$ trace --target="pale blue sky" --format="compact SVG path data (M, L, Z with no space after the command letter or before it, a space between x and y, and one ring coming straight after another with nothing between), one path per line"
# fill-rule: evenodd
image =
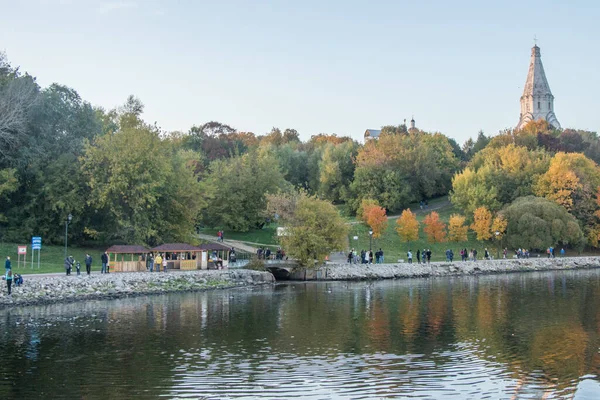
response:
M555 98L555 113L563 126L597 131L600 127L599 96L600 0L544 1L507 0L501 1L300 1L24 0L0 1L0 50L5 50L11 62L36 76L44 87L55 81L75 88L86 101L108 108L122 104L129 94L137 95L146 105L145 119L169 130L183 130L211 120L227 123L241 130L264 134L274 127L298 129L303 139L321 132L362 138L365 129L400 123L414 115L420 129L442 132L462 143L482 128L488 135L516 125L519 115L519 100L526 77L533 37L537 36L547 77Z

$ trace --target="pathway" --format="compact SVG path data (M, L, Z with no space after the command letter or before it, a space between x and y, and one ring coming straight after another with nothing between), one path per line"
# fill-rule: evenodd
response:
M203 234L197 234L197 237L203 240L208 241L214 243L219 243L229 247L233 247L235 248L252 254L256 254L258 248L251 246L245 242L234 240L227 240L227 239L222 242L218 241L216 236L214 236Z

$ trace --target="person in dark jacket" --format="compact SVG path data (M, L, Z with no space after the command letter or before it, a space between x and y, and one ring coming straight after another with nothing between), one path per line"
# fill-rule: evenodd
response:
M101 269L101 273L107 273L108 257L107 252L104 252L101 257L102 268Z
M11 269L11 265L10 256L8 256L6 257L5 266L5 271L7 271Z
M71 256L65 258L64 266L66 271L66 275L68 276L70 275L73 264L73 261Z
M87 275L90 275L91 273L92 257L88 254L86 254L85 261L85 263Z
M417 264L420 264L421 260L420 258L421 252L420 254L420 249L418 249L416 255L417 260Z

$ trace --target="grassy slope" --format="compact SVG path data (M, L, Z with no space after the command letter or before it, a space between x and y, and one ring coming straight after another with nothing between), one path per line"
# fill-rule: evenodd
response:
M28 245L27 252L27 265L24 267L22 261L19 269L17 259L17 244L7 243L0 243L0 251L2 266L3 268L6 256L11 256L12 267L15 272L26 274L33 273L41 273L64 272L64 246L47 246L43 245L40 255L40 268L38 271L37 262L37 251L36 251L34 263L34 269L31 268L31 260L32 254L30 242ZM84 259L87 251L93 258L92 270L100 271L100 256L105 249L91 248L82 248L69 246L69 254L82 264L82 270L85 270Z

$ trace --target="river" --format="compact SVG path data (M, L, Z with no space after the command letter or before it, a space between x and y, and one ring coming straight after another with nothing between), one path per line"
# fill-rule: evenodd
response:
M600 398L600 270L571 271L368 282L330 282L281 284L273 286L16 308L0 310L1 341L0 346L0 399L42 399L225 398L383 398L406 397L472 399Z

